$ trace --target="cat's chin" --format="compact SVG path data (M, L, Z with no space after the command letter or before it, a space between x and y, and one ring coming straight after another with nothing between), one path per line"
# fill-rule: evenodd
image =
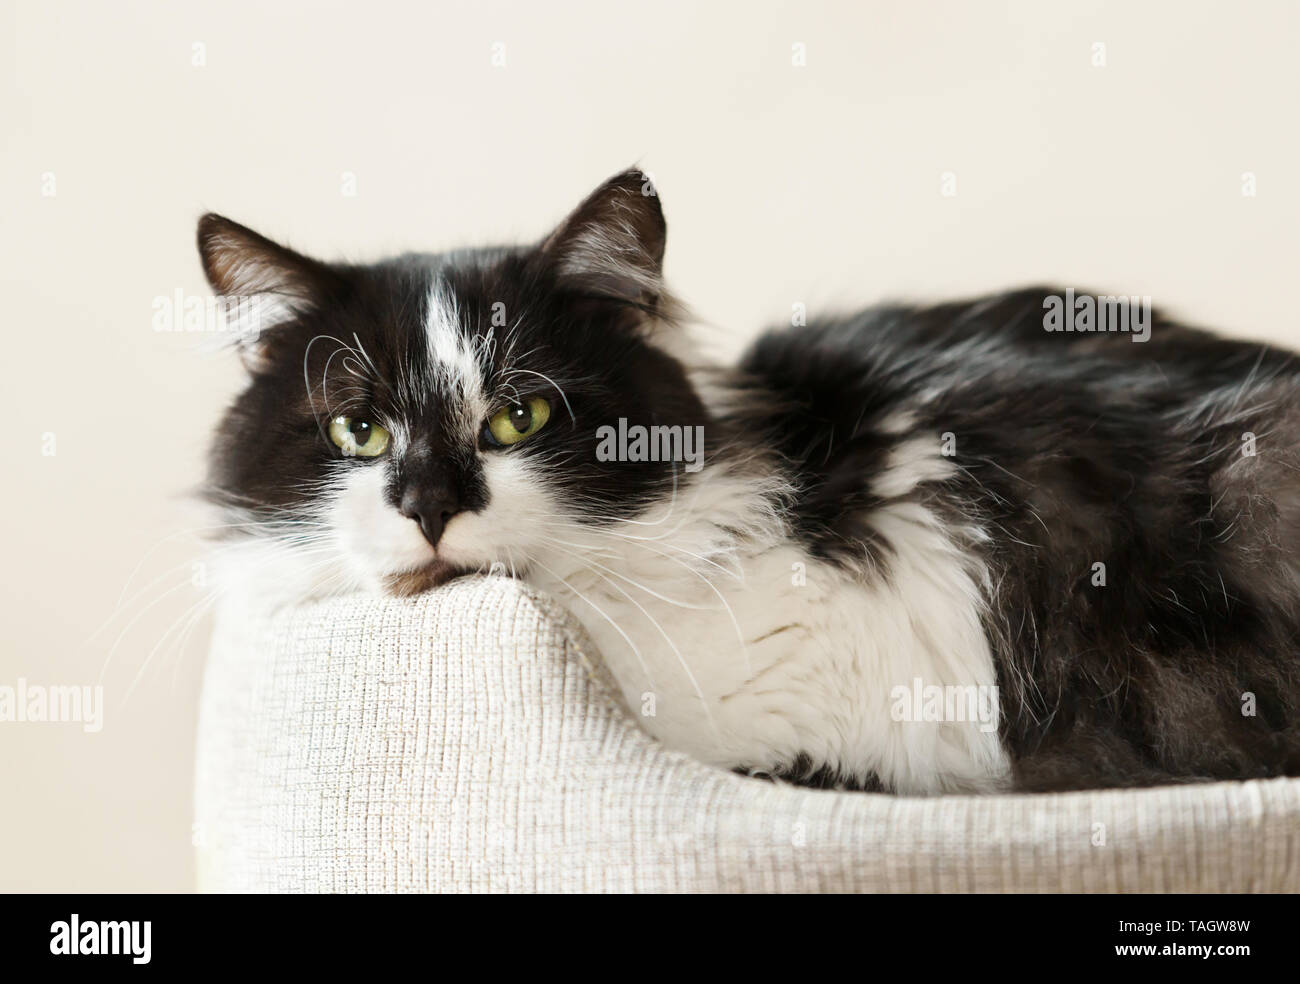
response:
M431 590L457 577L470 573L467 569L459 567L440 559L436 559L421 567L385 576L383 583L384 591L398 597L408 597Z

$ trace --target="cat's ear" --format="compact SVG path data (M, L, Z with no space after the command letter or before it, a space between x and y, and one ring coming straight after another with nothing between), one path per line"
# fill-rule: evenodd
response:
M268 332L278 325L292 320L318 303L334 289L336 276L328 266L291 250L223 216L209 212L199 219L197 234L198 247L207 280L216 294L222 298L230 331L246 364L255 369L264 362Z
M666 238L666 227L658 195L648 175L636 169L617 174L594 191L541 243L540 252L553 269L561 285L584 295L602 297L634 305L652 311L659 307L664 295L662 267Z

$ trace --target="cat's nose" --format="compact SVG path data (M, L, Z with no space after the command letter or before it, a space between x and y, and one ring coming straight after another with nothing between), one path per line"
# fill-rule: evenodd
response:
M436 546L448 521L459 511L459 505L454 495L446 491L424 491L414 488L408 488L403 494L398 508L401 514L417 522L424 536L431 546Z

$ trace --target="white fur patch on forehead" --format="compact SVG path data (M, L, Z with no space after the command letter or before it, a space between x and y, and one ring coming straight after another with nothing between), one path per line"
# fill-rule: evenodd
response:
M429 293L425 326L432 367L436 378L435 383L444 394L459 393L469 404L480 404L484 402L485 381L482 368L476 356L473 343L462 328L459 307L454 294L442 278L436 277Z

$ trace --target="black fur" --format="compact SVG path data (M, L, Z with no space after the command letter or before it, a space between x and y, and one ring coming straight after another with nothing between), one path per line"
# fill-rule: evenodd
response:
M969 303L873 309L855 316L768 334L741 361L744 369L788 406L781 419L764 421L802 483L793 511L802 534L822 553L847 561L864 547L888 565L889 544L879 542L859 518L876 503L864 489L894 439L951 434L957 477L911 493L956 522L975 521L995 534L983 553L997 587L987 629L997 660L1004 740L1013 756L1018 788L1038 790L1300 773L1300 371L1293 354L1266 346L1225 340L1156 317L1147 343L1119 334L1048 333L1044 328L1044 299L1063 291L1034 287ZM887 439L876 426L899 407L917 407L915 423L904 435ZM1105 586L1092 584L1095 563L1105 564ZM1255 457L1244 455L1246 432L1256 435ZM938 392L929 404L916 401L926 389ZM1251 693L1256 714L1242 713Z

